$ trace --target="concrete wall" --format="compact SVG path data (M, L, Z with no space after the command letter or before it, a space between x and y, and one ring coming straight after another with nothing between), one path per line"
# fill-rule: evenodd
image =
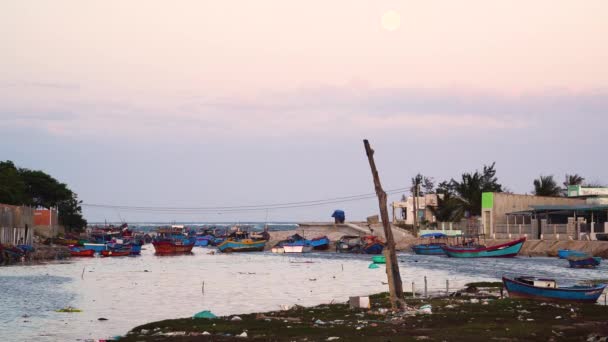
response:
M582 205L587 204L585 200L581 199L558 197L545 197L529 195L523 195L503 193L492 193L493 199L491 206L485 200L482 209L482 222L485 234L493 234L495 230L494 227L497 225L503 225L507 224L507 218L506 214L515 212L528 210L535 205ZM484 194L484 197L487 198L488 194Z

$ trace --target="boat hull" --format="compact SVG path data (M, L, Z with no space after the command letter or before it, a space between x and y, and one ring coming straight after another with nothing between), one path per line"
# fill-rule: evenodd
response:
M70 250L70 252L71 256L76 257L93 257L95 253L95 251L90 249L85 249L83 250Z
M283 245L284 253L307 253L312 251L313 247L309 245Z
M363 247L362 251L366 254L375 255L382 254L383 248L384 250L384 244L382 243L376 242L367 245Z
M310 243L315 250L327 250L329 247L330 241L328 237L326 236L322 236L324 237L316 238L310 240Z
M412 246L412 250L413 250L415 254L422 255L444 255L446 254L443 248L441 247L446 246L448 245L445 244L418 244L420 245L416 245Z
M119 251L106 250L101 252L101 256L106 257L118 257L127 256L131 255L131 250Z
M271 250L272 253L279 254L284 254L285 252L284 248L282 247L273 247Z
M595 303L603 292L606 285L604 284L598 286L590 287L546 288L538 287L520 282L516 280L505 277L502 277L503 283L511 298L515 298L530 299L548 301L561 301L587 303Z
M228 253L235 252L246 252L263 251L264 248L267 241L263 240L256 241L250 240L236 241L232 240L226 240L217 246L219 251Z
M571 257L581 257L586 256L586 253L581 251L565 249L563 250L558 250L558 257L561 259L567 259Z
M155 249L155 253L158 255L163 255L180 254L191 253L195 243L189 243L185 244L180 242L161 241L157 242L152 242Z
M102 251L107 249L106 244L92 243L84 243L83 245L85 249L89 250L93 250L94 252L99 253Z
M496 246L486 247L461 247L443 246L442 248L448 257L461 258L473 258L496 257L514 257L518 254L527 238L522 238L520 239Z
M571 268L594 268L600 265L601 259L602 258L596 257L590 257L584 258L572 257L568 259L569 264Z

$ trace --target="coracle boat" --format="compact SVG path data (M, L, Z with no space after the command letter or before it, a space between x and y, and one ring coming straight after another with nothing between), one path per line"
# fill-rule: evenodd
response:
M180 254L191 253L192 250L195 244L195 238L189 238L185 233L183 226L173 226L170 228L161 228L157 231L159 235L154 239L153 244L157 255L163 255Z
M526 240L526 238L524 237L519 239L495 246L487 247L482 245L448 246L443 246L442 248L448 257L463 258L472 258L495 257L514 257L518 254Z
M74 247L70 248L70 255L74 257L93 257L95 253L95 251L91 249L82 249L77 247Z
M595 303L604 291L606 284L602 284L590 286L577 285L568 287L558 287L555 279L546 279L526 276L511 278L503 276L502 281L511 298L519 298L540 300L547 301L561 301L587 303Z
M415 254L422 255L445 255L445 251L443 249L444 246L447 246L446 240L447 240L447 235L442 233L430 233L419 236L423 239L429 239L428 243L417 244L411 247ZM444 242L432 242L441 239L445 239Z
M567 259L571 268L595 268L595 267L600 265L601 259L600 257L584 256L572 256Z
M561 249L563 250L558 250L558 258L563 259L567 259L570 257L582 257L587 256L587 253L586 253L582 251L566 249Z
M229 236L221 243L217 247L219 251L228 253L233 252L244 252L263 251L267 240L255 240L249 237L249 234L246 232L236 231Z

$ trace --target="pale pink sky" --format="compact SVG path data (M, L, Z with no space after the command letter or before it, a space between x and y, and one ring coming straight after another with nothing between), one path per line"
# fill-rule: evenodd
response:
M608 126L608 19L608 0L567 1L563 0L505 1L472 0L450 1L283 1L158 1L8 0L0 2L0 129L3 155L33 168L57 169L59 179L71 180L88 202L108 202L87 179L76 177L52 161L42 162L32 155L14 153L6 138L28 130L41 140L31 144L32 152L51 145L60 152L75 143L84 151L112 142L112 148L121 149L117 142L144 143L158 140L158 136L178 136L181 142L203 144L224 141L228 137L254 145L264 138L270 146L301 149L302 155L311 156L319 149L306 145L311 136L322 145L357 146L362 138L397 140L386 144L390 155L399 154L411 141L451 139L449 143L469 150L483 138L500 144L510 137L529 137L545 152L553 140L571 131L601 137L600 128ZM523 159L527 164L539 156L534 151L522 156L522 147L492 145L491 141L483 144L511 155L504 162ZM534 177L540 172L562 172L558 152L542 163L525 177ZM393 32L381 28L381 16L390 9L400 14L401 26ZM469 160L468 168L480 167L502 156L491 153ZM568 148L586 149L591 137L577 135ZM514 191L528 191L529 179L519 180L513 175ZM318 198L312 186L289 199ZM440 177L456 176L464 169L456 167ZM396 185L424 167L413 167ZM587 173L601 178L599 170L588 165ZM120 186L127 181L119 177L107 180ZM424 155L444 152L438 145ZM142 153L152 148L144 144L135 150ZM124 201L138 203L142 200L134 195ZM282 162L298 162L287 157Z

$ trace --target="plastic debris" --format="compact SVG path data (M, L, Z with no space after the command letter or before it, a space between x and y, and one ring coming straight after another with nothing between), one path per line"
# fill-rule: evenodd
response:
M235 317L232 317L231 321L242 321L242 318L238 316L233 316Z
M211 312L207 310L204 311L202 311L194 315L193 318L198 319L214 319L218 317Z
M373 264L370 264L368 268L371 269L376 269L381 268L375 263L371 263Z
M247 332L245 332L241 333L242 334L235 336L238 337L243 338L247 338L248 336Z
M426 314L432 314L432 306L430 304L426 304L426 305L421 306L418 311L419 313Z
M207 336L207 335L211 335L209 332L205 331L202 333L202 335Z
M328 341L332 341L340 339L340 337L338 337L332 336L334 337L329 337L325 340Z
M326 323L321 320L320 321L319 319L314 322L314 323L318 325L325 325Z

